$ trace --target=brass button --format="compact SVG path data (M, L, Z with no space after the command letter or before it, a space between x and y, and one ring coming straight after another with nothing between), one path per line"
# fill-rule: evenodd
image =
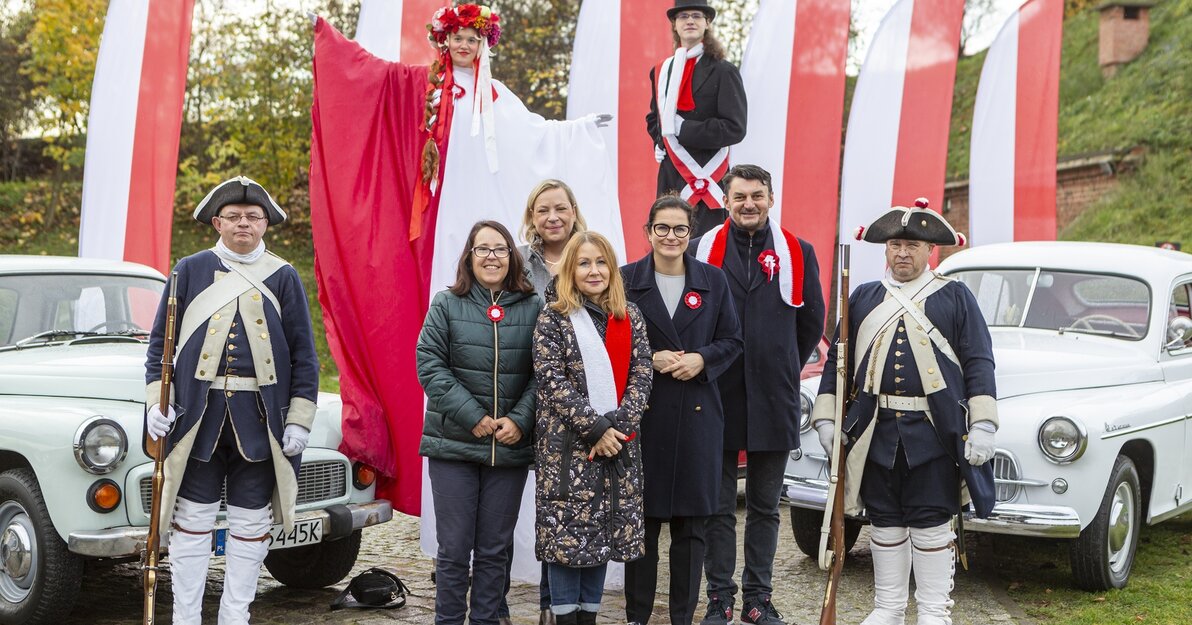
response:
M900 338L898 339L897 340L897 344L902 345L900 344L904 343L904 339Z
M261 300L261 295L258 293L254 293L252 296L252 300L257 301Z
M696 412L700 412L702 409L703 408L699 405L697 405L693 408Z
M903 367L901 366L903 365L895 363L897 364L894 364L894 368L895 370L899 370Z
M899 412L901 411L897 412L896 411L895 415L897 418L901 418L903 416L903 412Z
M934 374L935 373L935 369L933 368L928 368L927 372L930 374Z
M273 381L274 379L274 375L270 375L269 378L269 380Z
M229 351L232 351L236 349L236 345L234 344L228 344L227 348L228 348Z
M271 364L271 358L266 358L264 362L266 363L264 364ZM648 405L647 408L648 410Z
M209 329L209 335L215 335L216 333L216 329L214 328Z
M234 391L229 390L225 392L227 397L232 397L234 393Z
M260 338L264 340L267 339L268 339L269 336L267 332L263 332L260 334Z
M206 374L205 370L200 370L199 373L200 376L205 376Z
M229 333L228 338L230 339L234 339L238 336L234 333Z
M895 377L895 382L897 383L901 383L903 380L903 378L899 377Z
M934 388L938 388L940 384L938 381L936 381L932 383L932 387Z
M904 327L900 325L898 328L898 331L901 332L905 332L905 327Z
M216 313L212 315L212 319L215 320L219 320L221 319L221 315L220 313Z
M234 357L229 355L226 360L227 360L228 363L236 362L234 361L238 360Z
M264 323L263 319L257 319L256 322L256 324L260 325Z
M205 353L204 352L201 356L201 359L205 360L209 358L209 354Z
M926 339L921 339L920 343L922 344L920 345L926 345L928 344L928 340Z
M899 357L903 355L903 354L900 350L896 350L895 353L896 357Z
M237 327L237 324L234 320L231 324L232 329L233 328Z

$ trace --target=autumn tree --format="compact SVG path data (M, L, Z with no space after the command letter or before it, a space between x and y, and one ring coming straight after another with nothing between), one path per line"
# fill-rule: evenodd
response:
M29 58L29 48L24 45L33 22L31 9L27 3L23 3L0 9L0 180L13 180L20 167L23 156L19 139L32 125L34 111L33 86L29 76L20 71Z

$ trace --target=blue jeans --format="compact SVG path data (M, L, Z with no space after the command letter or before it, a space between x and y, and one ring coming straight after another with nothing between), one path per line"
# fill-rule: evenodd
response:
M607 566L603 564L595 567L576 568L554 563L547 563L551 596L551 610L557 615L567 614L580 610L587 612L599 612Z

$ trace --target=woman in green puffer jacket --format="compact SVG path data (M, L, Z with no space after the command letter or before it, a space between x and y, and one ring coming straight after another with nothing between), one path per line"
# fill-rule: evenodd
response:
M431 304L417 346L418 375L428 400L420 451L428 460L437 541L435 623L440 624L497 623L497 612L506 579L507 548L517 521L519 504L533 455L531 442L534 426L536 385L531 357L533 329L543 303L524 274L522 260L507 229L495 220L475 223L461 256L455 285L436 295ZM469 569L471 573L471 612L468 616Z

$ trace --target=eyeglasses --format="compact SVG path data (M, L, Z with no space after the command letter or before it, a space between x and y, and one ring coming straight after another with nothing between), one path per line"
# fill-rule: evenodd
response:
M685 238L691 233L691 227L687 225L683 225L671 226L667 224L657 223L651 226L652 232L659 237L666 237L673 233L676 238Z
M675 18L679 22L691 20L696 21L700 21L706 18L706 15L700 11L696 11L694 12L686 12L678 13Z
M491 248L484 246L476 246L471 249L472 254L479 258L486 258L490 256L497 258L505 258L509 256L511 251L510 247L500 246L502 247Z
M255 214L229 214L225 215L217 215L218 218L233 224L238 224L240 221L245 220L254 225L262 220L266 219L266 216Z

